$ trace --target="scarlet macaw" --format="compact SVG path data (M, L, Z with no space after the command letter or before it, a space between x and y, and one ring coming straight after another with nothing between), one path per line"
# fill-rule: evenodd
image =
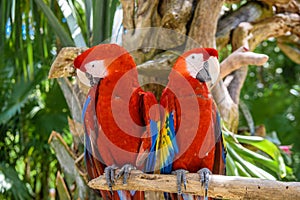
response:
M200 180L205 189L205 197L207 200L208 179L211 172L215 174L225 174L225 153L218 112L208 88L208 84L214 84L218 77L219 71L218 54L216 50L211 48L197 48L186 52L177 59L169 76L169 81L161 96L160 104L164 107L164 113L162 113L162 127L160 134L152 144L156 145L157 153L157 162L159 163L160 173L172 173L177 175L178 195L182 193L181 186L182 182L186 188L186 180L185 173L190 172L198 172L200 176ZM182 194L182 199L189 198L189 195ZM174 195L170 197L176 199Z
M124 48L114 44L100 44L89 49L84 52L75 59L74 65L77 70L77 74L80 80L88 85L91 85L83 110L82 115L85 132L85 158L87 171L90 179L96 178L105 172L107 182L111 191L99 191L104 199L144 199L144 193L139 191L122 191L112 192L112 186L114 182L115 172L116 168L122 166L121 172L117 176L124 174L124 182L126 182L130 170L136 166L140 169L147 168L144 163L145 157L150 150L151 141L149 141L150 136L158 134L157 123L159 119L159 111L150 107L158 103L152 93L143 91L138 82L136 66L134 60ZM151 133L151 129L157 133ZM151 108L151 116L149 114Z

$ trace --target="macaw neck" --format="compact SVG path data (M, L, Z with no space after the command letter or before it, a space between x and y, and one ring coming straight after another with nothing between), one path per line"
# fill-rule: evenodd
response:
M131 69L133 70L129 70L126 72L117 70L113 72L114 71L110 71L110 73L104 78L101 81L99 88L100 95L107 95L111 96L113 94L121 97L126 94L130 93L138 88L139 86L137 75L137 70L135 69Z
M181 96L185 96L192 95L196 93L197 94L201 93L205 98L209 97L209 91L207 86L205 82L201 82L193 77L186 74L182 74L179 72L173 69L170 74L169 77L168 87L172 90L176 91L177 94Z

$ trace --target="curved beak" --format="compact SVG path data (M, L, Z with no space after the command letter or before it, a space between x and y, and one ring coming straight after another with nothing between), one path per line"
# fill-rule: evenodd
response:
M209 87L212 87L217 81L219 77L220 71L220 66L217 58L212 56L209 59L203 63L203 68L197 73L196 77L200 82L204 82L208 83Z
M87 74L78 69L77 68L76 74L77 72L77 77L79 78L80 82L81 82L85 85L89 87L90 87L92 86L90 78L88 78Z
M211 81L211 77L209 71L209 65L208 61L205 61L203 64L203 66L201 70L197 73L196 78L201 82L207 82Z

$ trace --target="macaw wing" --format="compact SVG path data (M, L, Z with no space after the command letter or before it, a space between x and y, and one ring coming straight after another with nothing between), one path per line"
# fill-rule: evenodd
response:
M160 171L162 174L166 174L171 173L172 169L172 164L174 160L175 155L179 152L177 143L176 138L174 123L174 113L172 112L166 112L161 131L160 132L156 146L156 151L158 152L159 156Z
M160 115L159 108L154 105L158 105L155 96L150 92L139 91L140 99L140 105L139 110L143 119L144 124L146 128L144 133L142 136L142 142L140 148L139 153L137 157L136 164L138 167L143 166L144 170L144 172L153 172L155 168L156 163L155 150L155 140L156 142L158 136L158 132L160 128Z
M84 152L85 157L86 167L88 172L89 178L93 179L99 176L104 173L104 168L106 167L101 161L100 153L98 151L97 145L96 143L100 126L97 119L96 114L95 105L97 94L97 86L95 86L91 88L89 92L83 108L82 115L83 122L85 134L85 154Z
M159 136L157 139L156 143L156 147L155 147L159 165L160 173L165 174L171 173L172 169L172 164L174 160L175 155L179 152L178 145L176 139L176 130L177 130L176 126L177 122L178 124L176 115L178 114L177 112L176 105L175 101L173 97L173 93L171 93L167 90L165 90L162 95L161 101L160 102L164 109L163 114L162 112L163 119Z
M213 102L213 110L212 114L213 114L214 131L216 140L215 149L215 153L213 170L213 174L220 174L225 175L226 173L226 154L225 143L221 129L220 116L218 112L215 104Z

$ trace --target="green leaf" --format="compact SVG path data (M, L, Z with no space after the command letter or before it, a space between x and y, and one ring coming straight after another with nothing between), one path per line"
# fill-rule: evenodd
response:
M21 108L27 103L29 95L31 95L37 84L38 85L45 78L45 74L43 73L43 69L40 69L35 71L35 75L33 80L28 80L23 77L22 77L14 84L13 85L12 92L8 98L7 99L7 104L3 107L2 108L0 115L0 124L3 124L8 122L17 112L21 111Z
M240 164L252 177L263 178L271 180L276 180L276 178L269 173L264 170L245 160L240 156L230 144L227 144L227 148L228 154L230 154L235 161L235 162L239 162Z
M104 31L105 27L104 20L106 3L105 2L107 1L101 0L93 0L93 23L92 42L92 46L96 45L103 41L105 39L104 36Z
M43 0L35 0L36 3L41 9L46 16L50 25L54 31L61 41L64 47L65 46L74 46L74 43L72 39L69 34L65 30L53 13L49 7L45 4Z
M58 3L65 18L66 18L69 29L76 46L79 47L85 47L87 46L83 37L81 29L77 22L75 14L73 14L77 12L75 9L74 5L69 5L69 4L67 0L57 0ZM71 0L70 3L72 3Z
M233 159L232 159L230 154L227 154L226 157L226 174L230 176L238 176L239 174L235 163Z
M246 148L239 144L234 143L232 144L231 144L235 151L242 155L243 155L244 159L245 159L251 162L256 161L254 162L259 163L263 166L264 166L273 171L277 174L279 174L281 178L285 177L286 175L285 164L283 170L281 167L280 169L280 164L275 160L273 160L262 155L252 151Z
M278 167L280 171L280 174L281 178L285 177L286 175L286 167L282 156L281 155L279 148L274 144L268 140L261 137L255 136L251 136L235 135L236 138L240 143L249 144L257 148L265 153L269 155L278 163Z
M29 95L32 91L34 88L34 83L30 81L24 81L23 77L20 81L21 82L16 83L14 87L11 95L9 99L8 100L8 104L5 106L0 115L0 125L1 123L3 124L8 122L11 118L13 116L23 107L27 100Z
M4 190L4 197L5 195L7 199L8 196L12 196L17 200L22 200L31 199L33 198L30 193L25 183L19 179L19 178L18 174L15 169L7 164L8 163L1 162L0 165L0 177L1 175L3 179L1 183L0 181L0 188L1 194Z
M239 162L234 162L235 164L235 166L237 170L239 175L242 176L247 177L251 177L251 176L243 167Z

